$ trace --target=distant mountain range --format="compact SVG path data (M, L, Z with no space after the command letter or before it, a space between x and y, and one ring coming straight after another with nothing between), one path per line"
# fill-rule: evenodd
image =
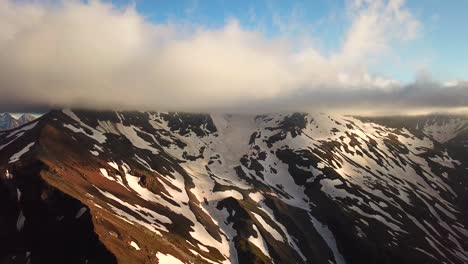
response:
M248 115L145 112L106 112L59 110L51 112L24 126L0 133L0 242L0 263L157 263L161 264L202 263L278 263L361 264L468 263L468 120L461 116L434 116L365 118L316 113Z
M6 113L0 113L0 131L5 130L9 130L17 127L30 122L36 119L36 117L30 114L22 114L19 118L15 118L12 114Z

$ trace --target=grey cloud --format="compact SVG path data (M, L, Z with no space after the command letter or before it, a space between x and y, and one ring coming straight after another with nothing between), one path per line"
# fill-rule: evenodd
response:
M396 114L421 113L435 111L450 111L468 107L468 82L461 82L456 85L451 87L447 87L437 82L428 82L422 83L414 82L414 83L402 86L395 86L390 89L370 88L366 89L326 88L312 91L305 89L271 100L260 101L250 100L243 102L240 107L236 106L229 110L241 109L248 112L255 111L266 112L279 111L313 111L336 112L352 114Z

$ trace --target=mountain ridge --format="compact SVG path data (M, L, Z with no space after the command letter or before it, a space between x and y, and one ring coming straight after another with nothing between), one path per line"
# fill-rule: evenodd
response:
M4 171L2 186L9 186L14 196L25 187L17 182L17 174L45 181L47 188L72 198L74 211L66 213L71 220L88 218L87 228L92 221L94 232L86 231L101 251L95 254L91 248L81 245L76 249L78 258L96 263L99 256L106 256L105 263L153 263L172 257L183 263L288 263L371 263L427 261L445 261L451 263L462 263L468 259L466 240L466 181L463 176L466 152L457 142L457 137L442 143L421 135L414 135L406 128L385 126L351 117L299 113L241 116L176 113L120 112L54 111L19 129L0 133L0 161L0 173ZM19 198L7 204L13 208L9 221L17 225L25 202ZM34 263L41 254L35 247L30 251L27 245L18 242ZM3 257L18 257L18 247L12 246ZM31 224L30 219L25 212L24 233ZM26 173L28 166L36 168L40 172ZM18 230L11 238L19 237L23 231ZM437 229L446 230L446 234L439 233Z
M0 113L0 131L5 130L10 130L28 123L36 119L36 117L30 114L22 114L19 118L15 118L12 114L8 113Z

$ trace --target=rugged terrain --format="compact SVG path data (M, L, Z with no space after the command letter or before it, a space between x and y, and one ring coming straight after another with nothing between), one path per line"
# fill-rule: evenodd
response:
M64 110L51 112L32 122L0 134L0 263L464 263L468 262L468 119L456 116L361 118L323 114L213 115L177 113L121 112L97 112Z

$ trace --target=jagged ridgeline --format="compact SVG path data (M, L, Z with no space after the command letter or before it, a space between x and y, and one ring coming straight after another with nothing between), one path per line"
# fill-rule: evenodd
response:
M468 143L467 118L452 116L440 116L376 118L360 118L321 114L215 115L176 113L127 112L94 112L65 110L51 112L32 122L0 134L0 263L338 263L468 263L468 208L467 193Z
M12 115L8 113L0 113L0 131L13 129L19 126L23 125L36 119L36 117L30 114L23 114L18 118L16 118Z

